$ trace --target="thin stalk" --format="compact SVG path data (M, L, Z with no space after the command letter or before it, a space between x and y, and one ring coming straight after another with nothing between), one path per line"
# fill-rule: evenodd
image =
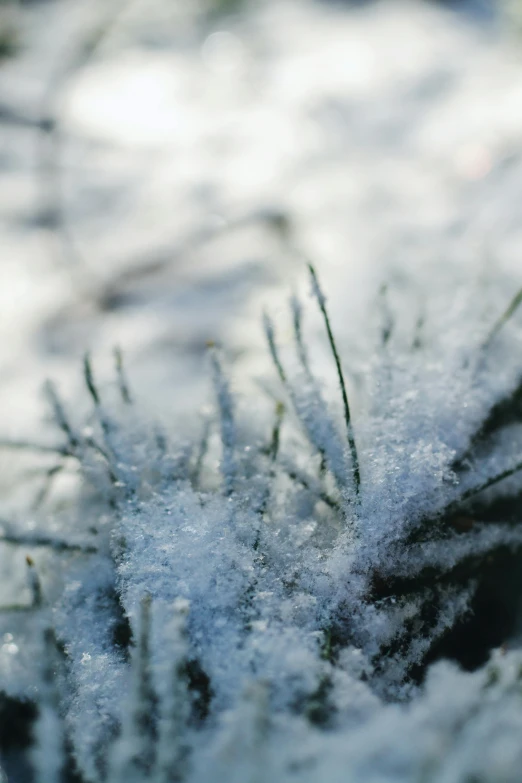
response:
M312 290L321 310L327 333L329 342L336 366L342 396L347 437L352 459L356 494L359 495L360 485L360 472L359 463L356 445L352 430L350 410L346 387L340 359L331 327L326 305L326 299L320 287L316 272L312 264L308 263L308 267L310 272L312 284Z
M117 485L121 483L126 484L125 480L121 481L112 466L119 470L119 463L124 461L119 456L112 437L114 427L110 420L106 415L103 408L100 395L94 377L90 356L87 352L84 357L84 380L94 404L96 414L101 428L106 449L102 448L93 438L86 439L86 443L90 445L106 459L108 472L111 483ZM132 488L126 487L126 491L132 495Z
M192 483L196 488L200 485L202 469L203 469L203 464L208 451L211 424L210 417L206 416L204 420L202 434L199 443L197 455L192 475Z
M261 519L266 512L270 498L271 492L271 483L276 476L275 465L279 451L280 441L280 433L285 410L283 403L277 402L275 413L276 416L272 431L271 440L265 452L268 457L270 462L270 466L268 474L269 482L266 487L257 510ZM260 526L257 531L253 547L256 552L258 548L260 540Z
M139 762L144 763L146 770L151 768L155 754L156 728L153 718L155 712L156 698L152 683L150 660L151 609L152 597L147 594L141 599L140 610L140 619L137 642L133 664L135 668L136 687L133 719L135 731L143 738L143 755Z
M100 396L94 379L91 360L89 353L85 353L83 362L84 374L85 382L88 390L97 409L100 405Z
M394 325L393 318L389 304L388 295L388 288L387 284L383 284L379 291L380 303L382 315L381 334L381 342L383 347L387 345L393 333Z
M480 493L499 483L505 479L510 477L518 472L522 471L522 460L513 466L488 479L482 484L476 487L472 487L464 492L461 497L451 503L444 511L444 516L458 509L461 504L471 499Z
M290 303L292 314L294 336L296 344L297 352L300 362L308 378L311 379L312 375L310 368L308 356L302 333L302 304L296 296L292 296Z
M237 476L236 455L236 432L233 400L228 383L223 371L216 349L211 344L210 349L210 355L213 371L215 391L220 415L222 450L222 472L224 484L224 492L227 497L232 495L236 485Z
M417 319L414 330L414 335L412 343L412 350L416 351L421 349L423 345L423 336L422 336L424 325L424 315L420 314Z
M486 338L482 344L482 350L485 350L491 343L504 326L512 317L522 303L522 288L517 291L517 292L513 298L505 311L496 322Z
M280 359L275 337L275 331L273 323L271 319L266 312L263 315L263 323L265 332L271 357L275 366L281 382L289 389L289 392L293 398L292 392L288 385L286 373L285 372Z
M41 685L38 689L38 718L34 727L33 746L30 754L35 770L35 783L60 783L63 779L65 760L65 737L64 728L60 711L60 700L56 682L57 676L56 668L57 664L57 642L54 632L50 627L44 630L44 648L42 652L42 680Z
M268 450L268 455L271 461L275 463L279 451L280 439L280 433L285 410L285 405L281 402L277 402L275 412L276 418L273 426L271 440Z
M33 548L34 547L48 547L58 552L65 551L89 553L93 553L98 551L96 546L89 544L70 541L63 539L44 533L16 534L8 529L5 529L3 523L0 523L0 542L4 543Z
M332 509L339 511L339 503L327 493L318 487L314 487L315 479L307 476L301 471L288 465L283 464L282 467L287 476L292 480L297 482L308 491L310 492Z
M299 420L301 420L294 390L287 377L280 358L276 341L275 330L272 320L265 312L263 318L264 328L269 348L270 354L280 379L287 391L295 411ZM321 465L325 466L327 462L324 448L320 447L314 440L305 424L302 422L307 435L314 448L316 448L321 458Z
M43 595L40 578L34 562L30 556L26 556L26 562L28 569L28 580L32 598L32 607L37 608L41 607L43 603Z
M106 465L107 470L110 482L114 485L118 485L120 481L119 477L117 476L112 468L113 461L108 453L93 437L90 436L85 439L85 445L91 448L102 457Z
M31 506L31 510L35 511L39 509L45 501L48 496L51 489L52 483L55 476L65 469L65 466L62 462L49 468L46 472L44 483L36 495Z
M0 449L23 451L32 451L36 453L49 454L57 454L63 456L73 456L71 450L67 447L35 443L33 442L20 440L0 439Z
M47 381L45 385L45 392L51 406L54 417L59 427L67 438L71 450L76 450L80 443L80 439L74 431L66 413L55 386L51 381Z
M129 386L124 368L123 355L121 348L117 346L114 349L114 355L119 391L123 402L128 405L132 404L132 395L131 397Z

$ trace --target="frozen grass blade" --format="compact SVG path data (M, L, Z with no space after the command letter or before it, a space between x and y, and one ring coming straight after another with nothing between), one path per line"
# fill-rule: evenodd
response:
M346 471L344 457L344 442L338 435L335 425L328 417L318 388L310 374L309 378L310 384L304 395L297 392L289 380L285 372L280 358L276 340L275 329L269 316L265 312L264 317L264 328L271 356L281 381L287 391L296 415L303 427L309 440L321 457L321 473L327 464L340 488L346 484ZM311 400L316 408L311 410L309 404Z
M200 484L204 461L208 451L211 426L211 421L209 416L205 416L203 422L203 427L201 436L199 442L194 468L192 472L192 483L197 488Z
M72 541L45 533L33 531L29 533L16 533L11 525L0 519L0 542L32 548L33 547L48 547L58 552L66 551L92 553L98 551L97 547L88 543Z
M36 773L35 783L62 783L62 773L65 760L65 741L62 720L60 714L59 696L55 680L56 639L53 630L49 628L44 632L44 665L43 680L39 698L39 714L35 730L35 743L31 754Z
M508 321L512 318L522 303L522 287L515 295L507 308L497 321L482 344L482 350L487 349L497 335Z
M125 371L123 357L123 353L120 347L114 347L114 357L119 391L122 401L127 405L132 404L132 399L128 382Z
M139 736L143 738L144 748L144 753L141 760L146 768L150 768L153 762L156 733L154 722L154 715L157 701L152 684L150 659L151 655L150 644L151 620L151 611L152 599L150 595L145 595L141 601L135 664L136 688L136 700L133 706L135 728Z
M296 482L312 494L316 496L317 500L320 500L333 510L340 511L340 504L324 490L318 480L310 476L289 460L285 459L281 461L281 468L291 480Z
M287 377L280 359L276 341L275 330L273 322L269 315L265 312L263 315L263 325L268 344L270 354L280 379L284 386L288 389ZM292 397L292 394L290 388L289 390Z
M32 598L32 604L33 608L39 608L43 603L43 596L40 578L34 562L30 556L26 556L26 562L28 570L28 580Z
M95 407L99 407L101 402L98 390L94 378L91 358L89 353L85 353L83 361L84 375L84 379L88 390L94 403Z
M166 673L166 685L163 681L160 687L160 700L157 755L156 783L180 783L186 779L188 768L190 750L186 736L191 717L192 707L192 699L189 689L188 662L189 648L186 624L189 607L188 601L177 599L174 604L166 638L170 644L170 655L171 661L169 669Z
M451 507L457 506L466 501L471 499L480 493L486 490L521 471L522 471L522 460L513 466L490 478L478 486L467 490Z
M41 488L36 495L31 506L32 511L37 511L42 506L49 495L52 486L53 480L57 475L65 469L65 466L62 462L53 466L46 471L44 482Z
M112 426L103 409L101 402L101 398L94 376L90 354L86 353L83 360L84 378L86 386L93 401L94 405L103 434L105 443L114 455L114 450L111 435Z
M311 379L312 375L310 368L307 350L303 340L302 327L302 305L299 299L295 295L291 297L290 303L292 315L294 335L297 352L300 362L308 378Z
M384 348L387 345L392 335L394 327L394 322L388 299L388 288L387 284L383 284L379 290L380 306L382 315L381 334L381 343Z
M311 276L312 290L321 310L333 356L335 361L342 397L347 435L353 466L356 495L359 495L360 485L360 470L357 450L352 428L350 410L344 377L340 359L331 327L326 305L326 300L319 283L316 272L312 264L308 263L308 267Z
M72 452L69 448L57 445L52 445L42 444L34 442L22 440L0 439L0 449L19 451L28 451L36 453L66 456L71 456Z
M210 356L213 373L214 386L220 417L222 448L222 472L224 484L224 494L228 497L233 493L236 482L236 458L235 454L236 438L236 433L234 417L234 406L228 383L226 379L215 347L210 345Z
M98 388L94 378L91 359L89 353L85 353L83 365L85 383L93 402L97 418L103 435L104 447L100 445L94 437L90 436L84 442L99 453L105 460L110 482L114 488L123 489L124 495L129 499L134 496L136 489L133 473L128 468L126 459L120 447L121 446L116 437L116 428L114 422L106 415Z
M58 426L67 438L71 450L75 452L80 443L80 440L69 421L69 420L55 386L51 381L47 381L44 388L45 393L50 403L55 420Z
M275 412L275 419L269 444L265 451L270 463L268 471L268 480L262 494L260 502L257 508L257 513L259 517L259 522L253 547L256 552L258 548L260 539L260 527L261 521L267 510L271 495L271 486L276 474L275 464L278 456L280 445L280 435L285 409L283 403L277 401Z
M453 469L458 469L463 465L465 461L471 458L475 449L481 446L498 431L512 424L522 421L522 378L517 384L514 390L494 404L478 429L474 433L466 450L454 463Z
M268 450L268 455L271 461L275 462L278 455L280 443L280 434L285 411L285 407L283 403L278 401L275 408L275 420L272 431L271 441Z
M128 702L121 733L114 747L113 763L109 780L113 783L139 783L147 778L155 762L156 746L156 696L153 689L151 673L150 652L151 608L151 596L147 594L141 599L137 623L135 645L132 652L131 665L131 684L128 696Z
M424 341L423 339L424 323L425 325L424 315L420 314L417 319L414 330L414 334L412 344L412 350L416 351L420 350L423 346Z

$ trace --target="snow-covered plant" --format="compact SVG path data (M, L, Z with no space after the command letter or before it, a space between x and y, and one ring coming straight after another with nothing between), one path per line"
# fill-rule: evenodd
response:
M255 404L244 409L232 393L219 349L209 348L216 404L198 443L170 442L164 431L141 417L130 391L119 351L116 355L118 402L100 389L87 356L83 372L93 411L87 422L74 422L52 383L46 390L61 441L32 446L57 458L48 475L77 466L84 484L68 532L2 523L2 541L52 553L41 567L60 571L46 589L36 561L27 559L30 599L26 606L3 607L2 624L5 631L0 685L8 705L31 705L26 714L31 740L30 762L36 783L72 780L92 783L322 781L517 781L522 760L522 653L501 651L484 667L492 648L516 634L522 531L518 506L522 461L517 424L522 408L522 381L516 378L492 394L489 386L463 413L462 389L480 389L488 369L488 355L522 300L520 294L472 352L454 357L450 375L456 381L435 404L431 386L441 367L430 363L419 324L407 352L392 361L388 351L394 320L385 318L377 361L368 369L367 384L377 378L365 408L355 415L323 292L311 266L312 295L322 316L338 384L341 416L314 371L303 332L303 305L294 297L290 303L298 370L289 373L270 316L264 316L265 334L281 388L270 427ZM465 674L454 665L433 660L453 656L473 672ZM15 663L9 645L21 652Z

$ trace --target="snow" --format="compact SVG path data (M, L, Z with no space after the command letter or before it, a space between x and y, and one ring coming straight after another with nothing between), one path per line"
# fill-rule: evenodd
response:
M0 127L7 149L0 169L3 224L0 425L10 445L2 459L0 691L39 705L29 756L39 781L56 781L69 753L85 781L219 782L396 781L518 781L520 765L520 604L506 634L482 651L489 662L469 673L447 660L433 663L453 631L480 614L485 568L519 567L520 425L513 419L476 439L493 406L508 398L520 383L519 220L520 63L516 50L496 30L423 3L389 2L355 8L308 2L266 2L216 22L162 2L126 7L93 56L62 71L93 12L84 3L55 0L26 12L28 51L0 70L0 91L28 120L22 128ZM35 105L51 75L59 87L52 109L59 121L60 168L54 174L48 146L40 149L41 187L62 215L56 231L35 211L27 152L39 137ZM40 68L66 26L73 41ZM44 424L36 388L45 379L48 419ZM54 483L29 491L27 470Z

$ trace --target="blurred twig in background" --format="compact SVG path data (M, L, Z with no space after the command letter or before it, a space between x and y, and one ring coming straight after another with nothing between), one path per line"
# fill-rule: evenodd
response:
M60 241L63 262L78 264L82 262L82 256L69 231L64 209L61 172L63 161L64 138L60 123L60 106L64 87L71 76L94 58L103 43L117 25L121 18L136 0L114 0L110 3L98 3L92 15L92 21L87 27L83 35L48 84L41 104L39 126L41 133L41 140L39 158L39 169L41 181L42 203L41 223L54 230Z

